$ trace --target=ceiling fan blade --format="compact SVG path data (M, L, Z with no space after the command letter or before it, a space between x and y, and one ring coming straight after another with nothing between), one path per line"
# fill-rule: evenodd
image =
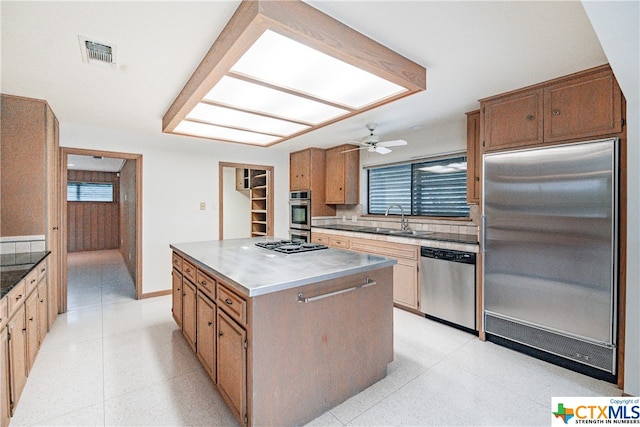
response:
M340 153L345 153L353 151L355 151L367 148L368 147L357 147L359 148L355 148L343 151Z
M393 151L385 147L377 146L376 145L375 150L376 152L380 154L387 154Z
M378 146L387 147L396 146L400 146L407 145L407 141L403 140L393 140L389 141L384 141L377 144Z

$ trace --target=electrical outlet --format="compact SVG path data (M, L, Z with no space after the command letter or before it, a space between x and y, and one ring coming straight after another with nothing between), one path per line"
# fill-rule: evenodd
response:
M200 210L206 210L206 203L204 202L200 202Z
M353 223L357 222L357 215L353 215L351 219Z

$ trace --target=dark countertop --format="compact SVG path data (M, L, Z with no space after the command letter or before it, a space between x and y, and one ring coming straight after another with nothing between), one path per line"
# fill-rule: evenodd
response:
M477 236L472 234L447 233L443 232L425 231L415 231L416 234L410 235L397 234L389 231L390 229L367 226L350 225L342 224L331 224L327 225L312 226L312 228L337 230L353 232L383 235L398 237L405 237L415 239L441 241L468 244L478 244Z
M49 255L51 251L40 251L36 252L32 252L9 254L0 254L0 298L4 297L15 286L30 272L35 268L35 266Z

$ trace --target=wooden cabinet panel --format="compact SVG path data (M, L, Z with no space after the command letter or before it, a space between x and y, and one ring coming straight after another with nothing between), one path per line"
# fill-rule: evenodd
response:
M182 311L183 313L182 304L182 288L183 276L177 270L173 269L172 272L172 314L179 328L182 329Z
M10 319L16 311L24 304L26 296L26 283L23 278L6 296L8 307L8 315Z
M42 279L39 283L37 287L37 295L38 305L37 312L38 334L38 339L39 347L41 346L44 340L48 330L48 312L47 289L47 283L46 279Z
M480 179L482 164L482 148L480 144L480 111L478 110L472 112L466 113L467 117L467 204L478 204L480 199Z
M21 304L15 315L8 321L7 328L9 340L10 382L10 391L12 406L12 415L16 407L27 380L27 345L25 315L25 305Z
M173 268L180 272L182 272L182 261L183 263L182 257L181 257L177 254L174 251L172 254L172 262Z
M359 204L359 150L345 152L359 147L354 145L346 144L326 150L326 204Z
M245 300L220 283L218 283L216 292L217 294L217 304L234 320L244 326L246 325L247 317L247 309Z
M29 372L34 363L39 348L38 329L38 304L37 291L30 294L25 303L26 338L27 350L27 372Z
M10 400L9 377L8 343L6 328L2 327L0 329L0 427L8 427L10 420Z
M182 287L183 292L182 305L182 331L187 341L193 350L196 351L196 317L197 313L196 300L196 287L183 278Z
M290 153L290 191L311 190L311 185L310 181L311 175L311 150L304 150L302 151Z
M610 70L605 70L599 72L561 82L544 89L545 114L544 119L544 136L545 142L550 142L574 139L579 139L617 133L622 132L622 94L614 76Z
M419 291L420 289L418 285L418 262L398 258L397 263L394 267L393 299L395 303L417 310L419 309Z
M325 201L326 191L326 157L325 150L317 148L309 148L301 151L290 153L290 191L311 191L311 216L334 216L336 211L334 206L327 205Z
M510 148L541 144L543 140L543 93L542 88L495 98L484 103L482 108L484 117L484 151L488 152Z
M183 260L183 268L182 272L184 277L188 279L193 283L196 283L197 276L197 270L195 266L188 261L187 260Z
M216 305L208 298L198 291L197 298L197 322L196 339L197 355L207 372L214 382L216 382L215 347L215 343L216 329L215 325L216 315Z
M215 296L216 282L215 280L205 273L198 269L197 272L197 282L196 284L198 289L208 296L210 299L215 300Z
M26 295L30 295L36 288L38 280L38 274L37 269L33 269L25 278L26 286Z
M217 372L218 389L225 400L240 421L246 418L247 390L246 331L238 325L218 306L217 315L217 363L220 368Z
M4 328L8 320L8 298L1 298L0 301L0 329Z

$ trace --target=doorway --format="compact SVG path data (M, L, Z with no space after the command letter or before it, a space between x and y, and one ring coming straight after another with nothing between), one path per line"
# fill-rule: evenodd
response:
M59 312L66 312L68 308L69 278L69 252L79 253L86 250L119 252L124 260L124 265L134 284L136 300L142 298L142 250L141 246L142 214L142 155L138 154L67 148L61 148L60 176L63 190L60 211L62 216L60 249L62 270L59 294ZM66 202L81 194L93 192L96 200L117 200L119 203L86 203ZM91 161L116 164L117 171L97 172L98 166L91 167ZM68 166L74 162L84 163L89 166ZM92 172L79 172L78 169L86 169ZM70 203L77 203L71 207Z
M230 238L244 238L260 236L273 236L274 217L273 192L273 180L274 166L269 166L237 163L219 162L219 239Z

